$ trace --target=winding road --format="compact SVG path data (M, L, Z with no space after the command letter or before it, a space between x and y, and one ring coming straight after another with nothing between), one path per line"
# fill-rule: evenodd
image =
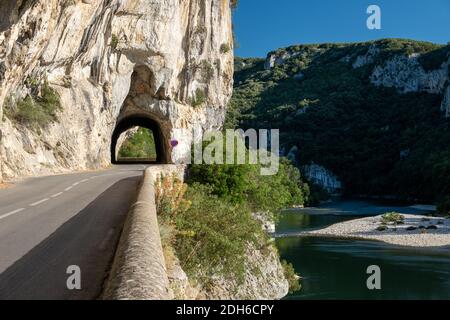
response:
M12 188L0 191L0 299L54 299L59 300L82 299L95 299L99 297L112 260L126 215L135 196L145 165L126 165L100 171L32 178L19 183ZM69 276L66 272L68 267L73 265L81 267L81 290L68 290L66 283Z

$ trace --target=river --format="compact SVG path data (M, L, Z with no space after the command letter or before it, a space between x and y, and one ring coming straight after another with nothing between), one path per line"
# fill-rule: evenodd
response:
M371 241L367 241L288 236L275 240L281 257L294 265L296 272L302 276L302 290L288 296L287 299L450 299L450 247L427 249L407 248ZM376 215L390 211L395 211L403 213L424 213L408 207L396 207L357 201L347 201L333 204L320 208L302 209L284 212L277 226L277 233L287 234L301 230L322 228L335 223L370 215ZM378 265L381 269L381 281L382 289L372 291L367 288L366 282L368 277L365 270L372 265Z

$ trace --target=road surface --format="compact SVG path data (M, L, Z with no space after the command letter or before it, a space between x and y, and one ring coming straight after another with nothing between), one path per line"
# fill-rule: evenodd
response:
M110 266L127 212L136 194L137 188L145 166L139 165L126 165L106 170L28 179L17 184L12 189L0 190L0 299L94 299L98 298ZM68 266L80 266L81 274L81 290L68 290L67 281L70 275L66 273Z

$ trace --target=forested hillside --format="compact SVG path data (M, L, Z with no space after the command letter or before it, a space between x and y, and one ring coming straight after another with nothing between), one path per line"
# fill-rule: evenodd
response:
M411 200L432 201L441 200L450 193L450 124L445 115L448 111L449 71L449 59L450 47L415 41L393 39L367 43L306 45L294 46L269 53L267 59L236 59L235 88L226 123L227 127L254 128L279 128L281 133L281 144L286 156L291 149L297 163L301 167L313 162L326 168L339 177L347 195L372 195L395 196Z

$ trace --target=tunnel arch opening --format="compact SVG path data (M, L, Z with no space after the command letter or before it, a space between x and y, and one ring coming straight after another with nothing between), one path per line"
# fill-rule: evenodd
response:
M134 116L130 116L123 119L118 122L112 135L111 142L111 164L128 164L132 163L155 164L167 164L169 156L161 128L157 121L152 119L147 116L136 115ZM146 128L151 131L153 134L156 152L156 160L143 159L123 160L118 157L119 148L118 143L121 134L127 132L125 131L136 127Z

